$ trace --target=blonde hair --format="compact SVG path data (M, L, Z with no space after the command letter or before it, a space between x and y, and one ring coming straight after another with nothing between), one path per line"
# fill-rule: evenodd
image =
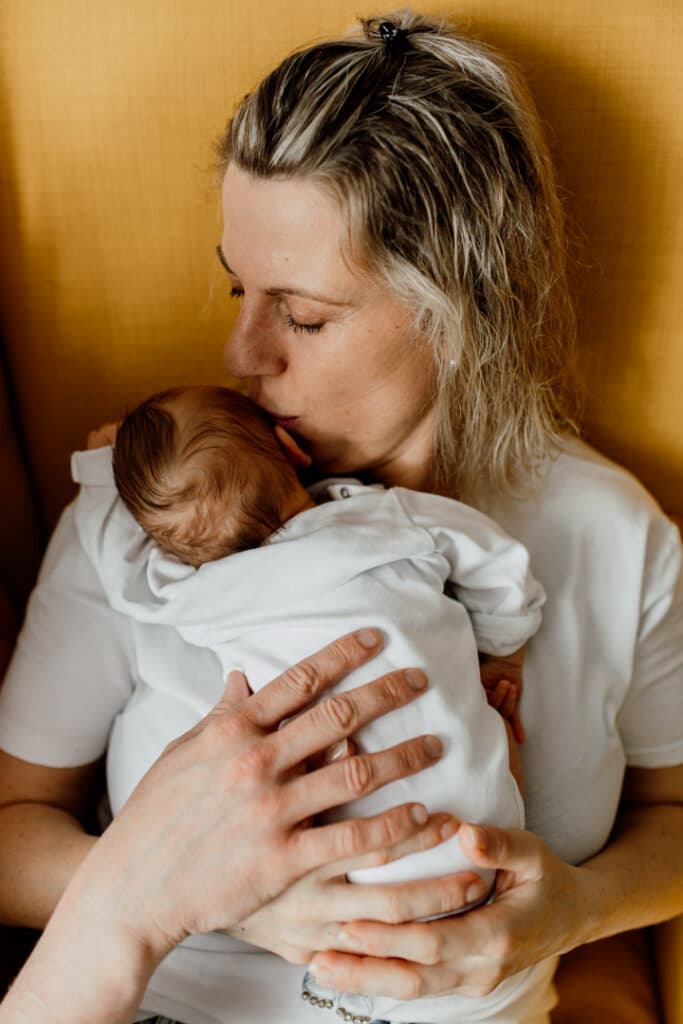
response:
M551 163L531 99L516 69L490 48L455 31L450 25L404 10L363 21L355 33L340 40L313 45L288 57L244 98L217 145L220 168L231 163L257 177L306 176L327 188L347 213L352 254L359 265L380 276L415 313L416 337L426 337L433 347L437 373L435 483L447 491L475 495L481 485L508 489L542 464L572 423L574 317L566 280L564 226Z

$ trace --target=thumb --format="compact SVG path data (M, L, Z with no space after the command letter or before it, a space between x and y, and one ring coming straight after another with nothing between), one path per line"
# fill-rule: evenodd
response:
M536 876L541 869L543 846L538 837L527 831L516 829L503 829L492 826L465 824L458 830L458 836L462 850L473 863L479 866L514 872L525 877Z
M242 671L234 670L229 673L227 677L225 690L219 703L222 707L232 707L238 705L249 697L252 693L246 676Z

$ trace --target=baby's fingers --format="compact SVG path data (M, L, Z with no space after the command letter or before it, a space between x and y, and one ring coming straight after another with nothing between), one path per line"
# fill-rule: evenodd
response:
M503 713L503 708L509 697L511 685L507 680L499 680L490 688L486 687L486 694L488 702L491 706L505 717Z
M520 744L524 743L525 739L525 732L518 707L516 707L509 719L515 740Z

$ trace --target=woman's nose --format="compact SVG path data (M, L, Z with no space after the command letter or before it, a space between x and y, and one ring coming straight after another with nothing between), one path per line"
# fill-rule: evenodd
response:
M258 319L242 308L228 337L224 352L224 361L229 374L237 378L243 378L281 374L286 367L286 360L279 344L273 326L261 318Z

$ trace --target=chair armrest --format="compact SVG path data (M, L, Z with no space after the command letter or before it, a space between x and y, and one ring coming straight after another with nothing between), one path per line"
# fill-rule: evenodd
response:
M683 914L654 928L653 933L661 1002L665 1024L683 1024Z

